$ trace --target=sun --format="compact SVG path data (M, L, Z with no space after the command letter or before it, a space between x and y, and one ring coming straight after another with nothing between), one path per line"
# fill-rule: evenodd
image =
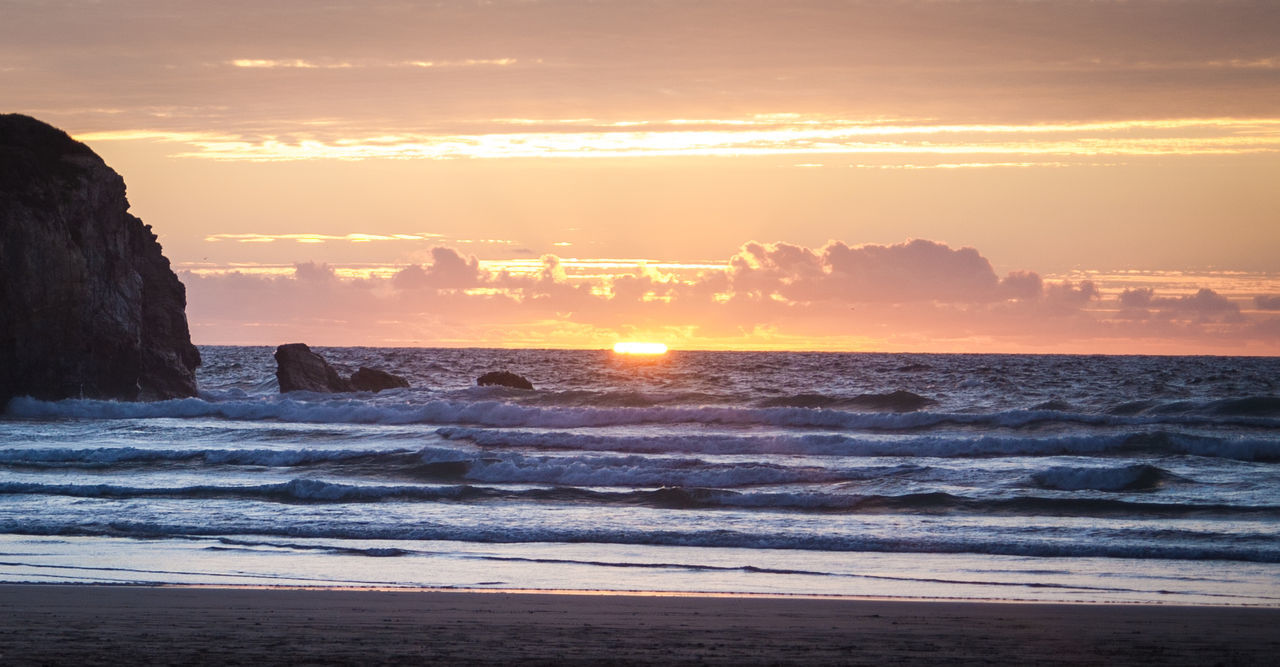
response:
M668 350L666 345L662 343L644 342L618 342L613 347L614 352L620 354L649 355L656 355L665 354Z

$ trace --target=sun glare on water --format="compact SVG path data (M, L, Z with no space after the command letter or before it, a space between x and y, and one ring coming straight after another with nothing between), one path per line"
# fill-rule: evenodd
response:
M668 349L666 345L662 343L638 342L618 342L613 347L613 352L620 354L655 355L666 353Z

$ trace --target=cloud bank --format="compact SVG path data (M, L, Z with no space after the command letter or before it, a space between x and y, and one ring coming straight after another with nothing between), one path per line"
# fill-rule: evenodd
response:
M198 343L272 344L301 339L315 344L358 345L607 347L620 338L651 338L684 349L804 349L1008 352L1048 352L1280 354L1280 318L1273 314L1279 297L1273 294L1227 295L1207 286L1190 293L1164 292L1152 287L1101 288L1090 279L1049 279L1027 269L999 275L978 249L918 239L888 245L829 242L818 249L785 243L747 242L721 266L705 265L680 271L640 265L612 273L570 273L561 257L549 254L517 271L489 266L449 246L433 247L429 261L365 277L343 278L333 266L302 261L285 275L263 275L234 270L181 274L189 290L189 318Z

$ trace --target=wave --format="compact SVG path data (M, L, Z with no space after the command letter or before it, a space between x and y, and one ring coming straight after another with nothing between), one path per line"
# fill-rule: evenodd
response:
M310 544L298 542L266 542L258 540L249 540L224 537L220 537L216 540L219 546L206 547L210 549L219 550L251 549L257 547L268 547L272 549L287 549L297 551L318 551L342 555L353 555L382 558L416 555L424 552L410 549L393 547L357 547L345 545L317 544Z
M1142 400L1132 401L1122 403L1114 406L1107 410L1105 414L1119 416L1129 416L1141 414L1161 404L1160 402L1152 399L1146 399Z
M122 448L0 450L0 466L23 468L65 468L114 469L167 464L201 467L234 466L297 468L321 466L347 474L376 477L496 483L533 483L590 486L662 486L666 485L732 487L789 484L837 483L890 478L925 471L930 468L915 465L839 467L798 466L764 462L716 462L687 457L620 455L539 456L512 452L478 452L436 447L384 450L237 450L231 449L163 450Z
M1158 433L1028 438L944 436L913 436L885 440L841 435L691 435L649 436L605 435L559 432L446 428L436 431L445 440L463 440L482 447L436 446L384 449L149 449L132 447L0 449L0 467L30 469L146 470L168 466L191 468L247 467L322 471L347 477L382 480L637 487L658 486L733 488L778 485L938 480L937 475L971 477L976 473L904 461L911 459L1081 455L1190 454L1251 460L1274 458L1280 442L1232 440ZM1040 488L1063 490L1134 491L1153 490L1184 479L1150 464L1116 466L1057 467L1031 474L1029 483ZM738 457L750 455L776 457L772 460L742 461ZM891 461L859 465L856 461L883 457ZM791 459L795 456L824 457L820 462ZM734 456L720 461L710 456Z
M551 391L542 390L531 395L511 392L507 392L507 396L524 404L555 407L643 408L674 404L681 405L697 405L720 404L726 402L727 397L694 391L662 393L657 392L577 390ZM467 393L473 393L478 397L487 397L487 395L468 388Z
M1030 437L986 435L919 435L884 437L838 434L728 435L714 434L650 435L609 435L564 431L545 431L444 427L436 430L436 434L448 440L465 440L481 446L565 450L611 451L652 454L673 453L836 456L851 457L922 457L955 458L1013 456L1101 455L1142 453L1190 455L1252 461L1280 461L1280 438L1214 437L1161 431Z
M1147 464L1136 464L1115 468L1089 467L1056 467L1032 474L1031 479L1040 488L1071 491L1087 490L1108 491L1150 491L1159 488L1169 482L1182 478L1158 467Z
M63 448L39 449L0 449L0 465L39 467L75 466L82 467L108 467L133 464L168 463L195 463L206 465L288 467L324 463L380 460L386 462L401 462L412 460L415 450L402 449L385 451L300 449L296 450L261 449L219 449L177 450L149 449L130 447L102 447L85 449Z
M1019 496L1008 498L974 498L938 492L891 495L830 493L817 491L781 492L758 492L702 487L663 487L655 489L605 490L570 487L507 488L462 484L438 486L404 485L356 485L313 479L295 479L288 482L256 485L197 485L174 487L145 487L105 484L47 484L31 482L0 482L0 495L51 495L82 498L111 498L244 499L296 503L359 503L393 501L424 502L469 501L513 501L643 506L681 510L704 509L768 510L853 513L954 513L1030 516L1151 517L1217 516L1226 517L1280 518L1280 505L1243 505L1137 502L1110 498Z
M815 466L797 466L763 462L714 462L696 458L634 455L539 456L510 452L468 453L450 449L426 448L421 453L421 460L433 465L451 463L457 466L459 478L474 482L510 484L546 484L600 487L687 486L726 488L794 484L826 484L885 479L923 472L927 467L911 465L827 468Z
M757 405L765 408L776 407L825 408L857 408L875 411L892 412L912 412L937 403L937 401L908 391L900 390L884 394L864 394L852 397L830 396L820 394L808 393L770 398L760 401Z
M1083 585L1078 582L1060 583L1038 580L1034 582L973 579L944 579L936 577L892 575L749 565L719 565L700 562L606 560L477 554L465 557L484 561L587 566L605 568L703 572L736 572L756 574L795 575L819 577L833 577L895 581L1014 587L1082 589L1115 592L1143 592L1139 589ZM248 550L265 547L274 550L284 549L303 552L318 552L379 558L392 557L409 557L433 553L393 547L355 547L345 543L328 541L307 543L266 539L256 540L217 538L217 546L205 547L216 550L242 548ZM1064 570L1041 570L1036 572L1021 570L1029 574L1058 575L1071 574Z
M228 534L269 538L428 541L458 541L476 543L589 543L853 552L919 553L974 553L1016 556L1204 560L1280 563L1280 551L1273 539L1239 540L1235 545L1209 538L1193 543L1157 543L1137 537L1128 541L1011 540L998 537L933 535L908 539L864 535L763 533L734 529L663 528L644 530L619 526L573 527L543 525L513 530L509 526L442 523L405 525L370 522L331 522L296 525L277 525L238 520L197 524L118 519L100 522L59 521L33 517L0 521L0 533L31 535L98 536L150 539L221 537Z
M1107 410L1107 414L1121 416L1144 415L1206 415L1232 417L1280 417L1280 397L1264 395L1207 400L1188 400L1164 401L1148 399L1125 402L1114 406Z
M1242 398L1224 399L1210 402L1207 407L1208 411L1214 414L1241 416L1265 416L1269 417L1280 416L1280 397L1272 396L1255 396Z
M762 407L696 406L674 407L543 407L498 400L461 401L449 400L406 401L403 394L383 397L314 394L300 398L276 396L253 399L212 400L197 398L135 403L76 399L48 402L26 397L10 399L6 415L29 419L87 418L92 419L200 418L311 423L473 425L499 427L580 428L666 424L683 424L877 430L888 431L917 430L948 425L1014 429L1051 423L1105 426L1180 425L1241 425L1280 429L1280 419L1239 414L1199 403L1196 410L1134 415L1078 413L1053 410L1011 410L987 413L908 412L863 412L807 407Z

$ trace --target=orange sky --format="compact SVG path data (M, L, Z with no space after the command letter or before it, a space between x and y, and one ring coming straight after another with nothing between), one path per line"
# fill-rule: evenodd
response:
M520 1L419 3L110 1L54 3L0 0L0 106L53 123L86 142L125 177L134 212L154 227L190 292L188 315L196 342L607 347L619 338L650 337L680 348L1280 354L1280 15L1273 2L836 2Z

